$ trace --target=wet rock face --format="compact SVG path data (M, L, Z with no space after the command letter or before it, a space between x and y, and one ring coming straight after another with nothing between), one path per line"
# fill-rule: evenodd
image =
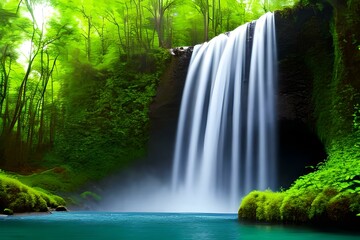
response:
M156 96L150 108L150 119L151 127L149 147L149 151L148 156L151 157L151 164L156 166L157 169L161 168L168 169L171 164L175 140L176 130L182 95L182 93L185 83L188 68L192 52L192 47L187 48L181 48L171 49L170 52L173 56L170 63L160 81Z
M329 22L332 15L331 8L325 6L322 12L311 8L307 8L283 11L276 14L277 43L278 44L279 76L277 101L278 105L279 139L279 184L284 187L288 187L297 177L311 171L305 166L313 166L327 157L324 146L319 139L316 132L316 121L314 95L315 80L313 70L310 68L315 64L321 64L325 66L331 66L333 61L333 54L332 39ZM329 69L325 74L331 73L331 69Z
M276 13L276 24L277 36L279 68L278 99L278 118L281 120L294 120L302 122L310 127L315 129L315 121L313 95L314 80L311 68L312 55L318 58L320 54L324 55L319 58L333 58L332 36L331 36L329 23L332 14L331 9L325 9L321 12L315 9L308 8L303 9L287 10Z

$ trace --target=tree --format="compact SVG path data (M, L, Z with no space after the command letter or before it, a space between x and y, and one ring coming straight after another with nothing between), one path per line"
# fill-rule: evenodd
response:
M166 14L169 12L176 6L177 2L176 0L150 0L149 5L151 6L147 7L146 7L151 14L152 16L152 20L154 25L154 29L156 30L158 38L159 46L160 47L167 48L165 47L170 47L168 43L165 39L165 27L166 23L169 23L168 19L165 18ZM171 25L166 26L169 28L170 26Z
M204 39L202 40L207 41L209 40L209 0L195 0L194 3L197 10L201 13L203 17Z
M0 8L0 21L2 28L0 28L0 108L1 128L2 132L6 125L9 118L9 110L8 97L9 91L10 73L12 69L12 64L16 58L15 46L16 48L16 39L12 33L12 32L8 31L12 26L10 20L16 18L16 14L12 12L5 9ZM5 103L5 109L3 108Z

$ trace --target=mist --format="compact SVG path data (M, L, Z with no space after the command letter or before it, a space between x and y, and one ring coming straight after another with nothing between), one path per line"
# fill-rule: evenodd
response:
M221 194L210 199L206 199L201 193L186 193L181 188L176 191L172 190L170 178L162 176L162 174L150 170L151 173L145 173L144 171L136 172L128 172L109 179L106 182L107 187L102 192L102 200L97 204L91 207L94 210L101 211L124 212L196 212L219 213L225 213L236 212L237 209L232 208L226 200L221 198Z

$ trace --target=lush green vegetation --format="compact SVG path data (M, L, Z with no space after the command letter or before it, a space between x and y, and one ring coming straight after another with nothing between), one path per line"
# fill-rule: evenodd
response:
M332 5L334 15L330 24L332 30L334 53L332 58L328 55L324 55L323 46L315 46L305 55L309 68L313 74L314 88L313 96L318 133L326 146L328 154L328 160L314 167L315 171L297 179L289 189L276 193L269 191L262 192L253 191L243 199L239 211L239 218L264 221L278 221L296 223L310 222L315 223L336 223L342 225L350 225L354 226L360 222L360 168L359 161L360 155L359 102L360 90L358 81L359 69L353 66L360 61L360 52L358 48L360 37L358 30L360 23L357 17L360 7L359 2L351 1L341 3L329 1ZM311 2L310 7L317 8L323 4L316 0L314 6Z

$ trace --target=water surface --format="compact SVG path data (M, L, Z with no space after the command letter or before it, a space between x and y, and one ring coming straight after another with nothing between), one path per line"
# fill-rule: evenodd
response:
M360 235L353 234L322 232L307 228L291 227L287 227L276 225L256 225L242 224L238 222L236 214L192 214L170 213L123 213L101 212L69 212L67 213L57 213L42 215L10 216L5 218L0 218L0 240L15 239L63 239L67 240L78 239L166 239L174 240L181 239L197 240L216 239L226 240L227 239L249 239L260 240L274 239L279 240L283 239L330 240L336 240L340 239L345 240L359 239Z

